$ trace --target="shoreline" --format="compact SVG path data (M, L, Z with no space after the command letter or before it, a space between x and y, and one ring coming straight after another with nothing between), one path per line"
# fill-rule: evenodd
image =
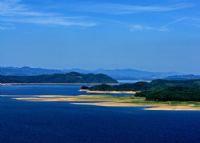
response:
M102 107L140 107L144 110L159 111L200 111L200 103L198 102L191 102L193 103L187 102L182 102L174 104L173 104L170 102L153 102L145 101L144 98L132 97L119 97L96 95L89 95L71 96L67 96L59 95L61 96L53 95L40 95L42 96L28 97L23 97L11 98L13 99L23 101L43 102L65 102L70 104L81 105L104 106ZM194 104L197 103L199 104Z
M104 91L94 90L96 91L84 89L81 89L78 91L83 92L97 94L136 94L136 91Z
M170 106L160 106L156 107L149 107L144 109L144 110L159 111L200 111L200 108L191 107L181 106L174 106L176 107Z

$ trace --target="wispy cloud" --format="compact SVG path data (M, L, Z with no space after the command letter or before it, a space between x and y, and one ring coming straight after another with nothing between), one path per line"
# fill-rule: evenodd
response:
M75 16L69 17L57 12L53 12L45 10L38 10L24 3L26 1L20 0L0 0L0 24L0 30L13 29L15 24L19 23L34 24L42 25L65 26L89 27L96 27L96 22L89 20L88 17ZM111 14L130 14L148 12L148 13L155 12L167 12L184 9L193 7L195 5L188 3L180 3L172 5L136 5L128 4L106 3L83 3L81 4L77 4L69 5L69 10L76 11L96 13ZM140 24L134 24L128 25L131 31L158 31L169 31L170 27L175 24L188 20L189 18L184 17L158 27ZM189 19L195 22L198 19ZM200 25L197 22L193 24Z
M24 4L23 4L21 0L4 0L0 1L0 16L51 16L47 13L44 13L35 11L31 9L27 6Z
M68 26L74 26L87 27L91 27L96 26L96 23L94 22L87 22L83 21L78 18L61 17L32 17L31 18L27 17L28 18L20 18L4 19L4 20L8 22L19 23L27 23L34 24L47 25Z
M170 28L174 25L179 23L182 24L186 22L189 22L189 25L195 26L199 28L200 28L200 20L199 18L187 17L182 17L180 18L179 18L175 20L172 21L160 26L155 27L146 25L138 24L130 24L129 27L130 31L156 31L165 32L170 31Z
M160 31L161 32L168 31L168 29L164 27L155 27L146 25L138 24L133 24L129 25L130 32L131 30L132 32L135 31Z
M68 26L90 27L97 25L96 24L95 22L92 22L82 17L67 17L62 15L58 13L47 12L45 11L40 11L32 9L28 6L21 2L23 1L19 0L3 0L1 1L0 2L0 22L3 22L7 24L22 23L29 23L36 24L49 25ZM1 26L0 30L2 29L6 29L7 26Z
M168 31L170 26L172 26L173 25L181 22L187 20L187 18L186 17L182 17L180 18L179 18L175 20L161 26L162 29L166 29L166 31Z
M163 29L169 30L170 27L174 25L179 23L182 24L186 24L192 26L196 25L195 26L197 27L200 26L200 19L199 18L189 17L182 17L180 18L179 18L166 24L165 24L162 26L160 27Z
M131 14L145 12L167 12L172 11L189 8L193 7L193 4L187 3L181 3L173 5L139 5L123 4L105 3L100 3L98 4L80 4L73 7L73 10L75 10L89 12L101 13L112 14Z

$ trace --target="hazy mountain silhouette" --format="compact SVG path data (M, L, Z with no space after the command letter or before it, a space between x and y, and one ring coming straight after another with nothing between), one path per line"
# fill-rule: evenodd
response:
M21 68L15 67L0 67L0 75L10 75L25 76L36 75L49 74L62 73L75 72L84 73L82 74L92 73L96 74L100 73L105 74L115 79L120 80L149 80L161 78L166 78L170 76L181 75L180 73L172 72L152 72L140 70L132 69L114 69L110 70L104 69L93 70L75 69L68 69L64 70L54 69L34 68L28 67L19 67Z

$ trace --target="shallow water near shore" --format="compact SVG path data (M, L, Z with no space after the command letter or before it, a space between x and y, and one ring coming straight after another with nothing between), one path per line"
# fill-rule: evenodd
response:
M83 105L73 105L66 102L41 102L19 101L12 99L8 96L0 96L0 143L83 143L134 143L190 143L188 142L199 143L200 137L200 113L195 111L146 111L136 107L103 107ZM16 86L12 91L12 96L16 92L19 96L22 91L19 92ZM78 87L72 89L69 87L73 93L77 92ZM70 93L65 90L66 95ZM1 87L1 94L4 92ZM57 88L53 88L52 91L56 89Z

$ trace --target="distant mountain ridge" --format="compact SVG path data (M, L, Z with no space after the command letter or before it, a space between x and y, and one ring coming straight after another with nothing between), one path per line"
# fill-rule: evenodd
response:
M16 76L8 75L6 76L0 75L0 83L117 83L117 81L110 77L104 74L82 74L75 72L69 72L71 73L61 74L50 74L27 76Z
M77 72L85 74L91 73L95 74L99 74L100 73L105 74L115 79L120 80L149 80L166 78L170 76L178 75L182 75L180 73L172 72L152 72L139 70L133 69L118 69L108 70L104 69L92 70L74 69L61 70L53 69L34 68L28 67L20 67L22 68L14 67L0 67L0 75L15 75L28 76L46 74L52 74L59 73L61 74L71 72Z
M196 75L191 74L187 75L180 75L170 76L165 79L172 80L195 80L200 79L200 75Z
M96 70L95 73L103 73L112 77L118 80L149 80L158 79L162 78L161 79L166 77L179 74L180 73L170 72L152 72L140 70L132 69L119 69L109 70L105 70L101 69L103 70Z

